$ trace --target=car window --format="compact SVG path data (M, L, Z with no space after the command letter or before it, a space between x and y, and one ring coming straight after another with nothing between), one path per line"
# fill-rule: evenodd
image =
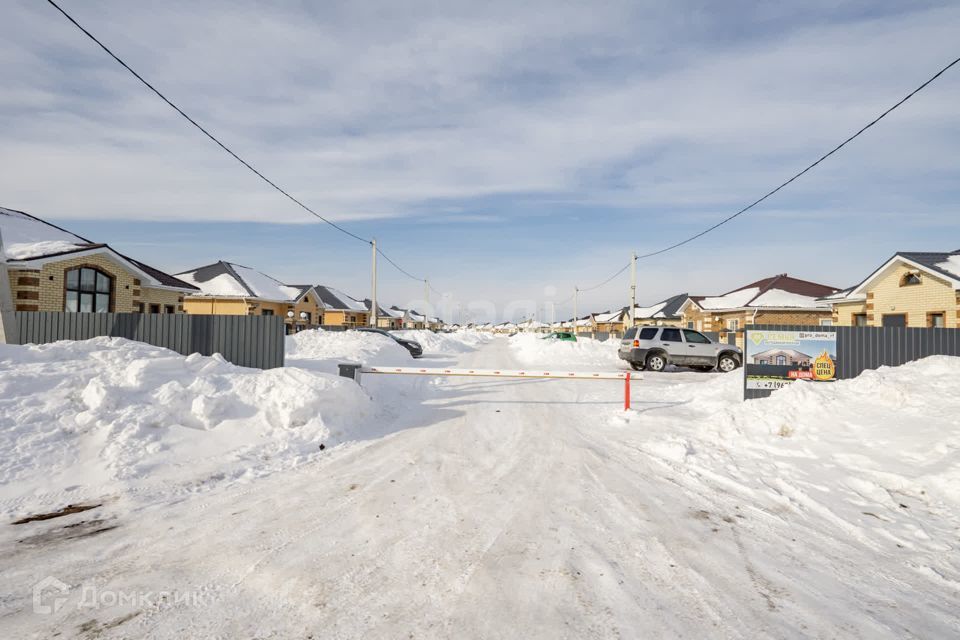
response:
M684 337L687 343L691 343L710 344L710 340L705 336L697 331L691 330L683 330Z
M652 340L656 335L658 329L654 328L644 328L640 330L639 337L640 340Z
M638 330L636 327L627 329L623 337L624 340L631 340L635 337Z
M668 342L682 342L681 334L679 329L671 328L666 328L662 330L661 340Z

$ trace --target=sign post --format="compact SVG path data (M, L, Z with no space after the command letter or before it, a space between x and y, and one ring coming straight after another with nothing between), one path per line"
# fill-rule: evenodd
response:
M836 380L837 340L835 331L812 326L809 330L745 329L744 383L744 399L769 396L772 392L798 380L820 382Z

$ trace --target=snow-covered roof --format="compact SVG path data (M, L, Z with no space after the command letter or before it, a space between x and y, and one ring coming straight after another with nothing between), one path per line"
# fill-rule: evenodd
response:
M836 293L836 288L790 277L786 274L780 274L745 286L720 296L696 297L690 299L705 310L715 311L748 308L789 308L817 310L829 308L829 303L823 300L824 296Z
M852 299L861 299L865 294L871 282L898 264L904 264L928 272L949 282L956 290L960 290L960 249L950 252L899 252L895 254L874 271L861 282L850 289L846 297Z
M936 263L935 267L952 275L956 278L960 279L960 250L950 255L942 262Z
M638 319L662 319L679 317L681 305L689 298L688 294L682 293L661 301L653 305L644 307L639 306L635 307L634 317Z
M203 296L256 298L262 300L280 302L295 302L303 295L303 291L297 287L286 285L275 279L249 267L222 261L177 274L176 277L199 288Z
M93 242L24 212L0 207L0 235L3 241L3 253L10 262L27 267L36 267L65 255L81 257L92 253L107 254L120 264L143 277L143 286L190 291L196 290L193 286L160 270L122 254L105 244Z
M369 311L368 306L363 302L352 297L336 288L324 285L316 285L314 289L319 297L324 308L332 310L365 312Z
M594 320L598 323L603 323L618 322L622 320L624 312L622 309L611 312L605 312L597 314L594 314Z

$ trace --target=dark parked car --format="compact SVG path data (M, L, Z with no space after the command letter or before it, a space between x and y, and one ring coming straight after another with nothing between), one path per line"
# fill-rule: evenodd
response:
M372 327L358 327L356 331L375 333L383 335L395 341L406 349L407 349L413 358L420 358L423 353L422 347L418 342L398 337L385 330Z
M709 371L715 368L727 373L742 365L742 353L740 348L734 345L715 343L706 336L696 330L671 327L648 326L628 329L621 341L618 354L621 359L626 361L636 370L662 371L668 364L686 366L698 371Z

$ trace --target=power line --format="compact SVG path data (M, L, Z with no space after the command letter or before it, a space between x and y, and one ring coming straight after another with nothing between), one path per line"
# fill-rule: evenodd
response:
M952 67L960 63L960 56L944 67L918 87L831 150L823 155L810 165L758 199L740 210L708 228L692 236L674 244L656 251L637 256L637 259L649 258L673 250L705 235L745 213L761 203L808 172L862 134L938 78Z
M348 236L372 246L372 241L354 233L318 213L285 190L240 156L174 103L132 68L95 36L80 24L53 0L46 1L112 58L158 97L223 150L262 180L301 208L335 229ZM415 280L422 281L425 279L415 277L401 267L378 248L376 252L403 274Z
M577 289L581 292L588 292L602 287L607 284L626 270L630 267L630 263L627 263L625 266L618 270L618 271L602 282L598 284L591 287Z

